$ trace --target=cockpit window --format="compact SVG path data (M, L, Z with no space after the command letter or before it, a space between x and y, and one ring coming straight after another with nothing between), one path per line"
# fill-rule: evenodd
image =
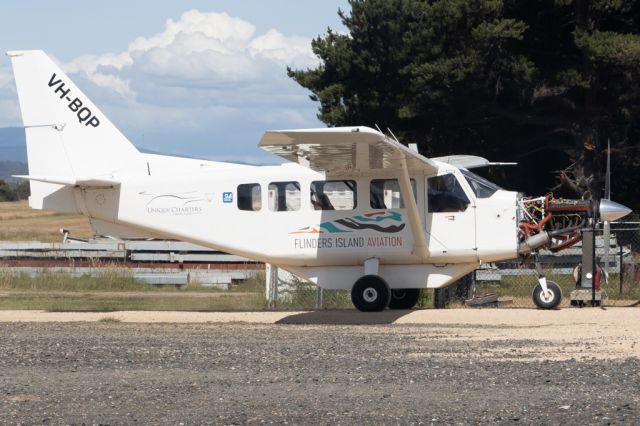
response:
M453 212L462 212L466 210L470 202L460 183L453 174L447 174L433 177L427 179L428 189L428 210L430 213Z
M502 189L498 186L484 178L473 173L465 169L460 169L461 172L469 184L477 198L488 198L492 196L497 190Z

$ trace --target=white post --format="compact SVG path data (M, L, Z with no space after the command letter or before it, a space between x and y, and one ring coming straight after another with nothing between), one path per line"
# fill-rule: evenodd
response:
M270 308L274 309L276 306L278 294L278 268L275 266L268 263L265 264L266 284L266 297Z

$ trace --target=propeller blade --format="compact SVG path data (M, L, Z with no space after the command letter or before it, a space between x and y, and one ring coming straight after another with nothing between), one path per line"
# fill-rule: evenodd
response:
M609 221L605 221L603 225L603 232L604 254L604 263L603 268L605 276L608 280L608 271L609 261L610 245L611 229Z
M610 140L608 140L607 151L606 169L605 184L605 191L604 198L610 200L611 198L610 174Z

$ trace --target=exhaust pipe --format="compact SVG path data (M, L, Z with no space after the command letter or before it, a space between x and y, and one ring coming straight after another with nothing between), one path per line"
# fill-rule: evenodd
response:
M518 255L522 256L527 255L539 248L549 245L551 241L551 238L548 232L544 231L525 239L527 240L520 243L518 247Z

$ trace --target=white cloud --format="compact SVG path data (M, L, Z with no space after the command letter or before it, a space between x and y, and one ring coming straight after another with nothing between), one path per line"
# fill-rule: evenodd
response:
M96 86L109 86L123 95L135 95L130 90L131 80L136 78L157 77L171 78L171 85L180 84L177 79L182 79L185 87L196 81L209 86L221 83L265 81L282 75L274 75L277 68L283 76L285 66L311 66L318 62L311 50L309 38L297 36L285 36L273 28L264 34L255 36L255 28L251 23L224 13L208 13L191 10L182 14L179 20L167 20L164 31L149 37L140 37L129 44L127 51L102 55L84 55L63 66L68 73L83 72Z
M270 29L266 34L254 38L249 45L249 50L253 56L261 56L281 64L290 65L298 67L303 66L308 66L316 64L317 60L311 51L310 44L310 39L304 37L296 36L287 37L274 29Z
M21 122L21 119L16 91L12 71L10 65L6 62L1 64L0 65L0 127L19 126Z
M0 64L0 90L4 90L13 85L13 81L14 81L12 73L10 67L5 64Z
M308 100L307 92L286 76L286 66L307 67L316 65L318 61L310 47L311 39L293 35L285 35L275 29L257 35L255 25L240 18L223 13L213 13L191 10L186 12L177 20L167 19L163 31L148 37L138 37L129 44L126 50L101 55L89 54L80 56L61 66L96 104L134 139L146 129L150 129L160 138L187 132L213 132L219 135L229 133L229 140L234 140L232 132L242 129L239 133L254 139L243 142L248 147L255 147L260 132L269 128L305 127L319 125L315 116L316 106ZM7 83L7 77L0 67L0 94L6 84L13 86L12 79ZM233 147L231 143L225 149L242 149L241 145ZM145 137L144 144L153 145ZM160 150L162 146L148 146Z
M226 50L225 45L232 49L235 46L242 45L254 35L255 28L252 24L239 18L232 17L225 13L205 13L195 10L191 10L184 13L177 22L170 19L167 20L164 31L149 38L139 37L134 42L129 45L129 50L149 50L156 47L167 47L172 43L179 34L203 34L207 39L224 43L220 45L222 52Z

